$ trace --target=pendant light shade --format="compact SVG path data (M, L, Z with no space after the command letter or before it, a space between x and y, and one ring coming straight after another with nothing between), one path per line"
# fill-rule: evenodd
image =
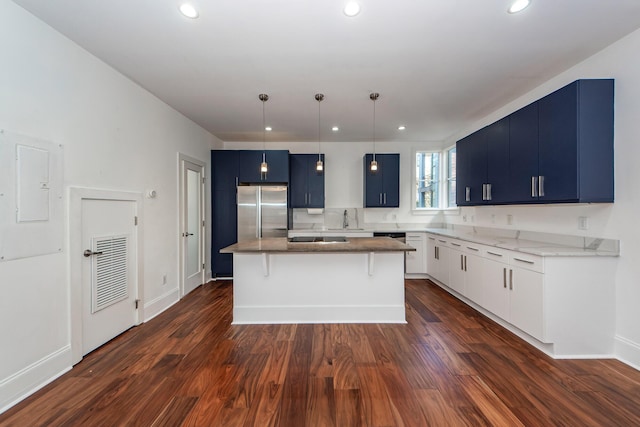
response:
M259 94L259 98L262 102L262 113L263 123L262 127L263 131L263 150L262 161L260 167L260 172L265 175L268 171L268 165L266 161L266 133L265 110L265 104L269 98L268 94Z
M379 97L379 93L371 93L370 98L373 102L373 155L372 160L370 164L370 172L378 172L378 163L376 160L376 110L375 106L376 102Z
M323 162L321 156L321 115L320 102L324 99L324 95L320 93L315 94L315 98L318 102L318 159L316 163L316 172L323 172L324 168Z

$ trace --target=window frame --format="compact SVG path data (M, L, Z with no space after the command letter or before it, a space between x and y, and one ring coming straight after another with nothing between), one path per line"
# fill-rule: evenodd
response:
M414 215L434 215L443 212L446 214L459 212L459 206L448 206L448 168L449 164L447 155L451 149L457 146L454 144L443 149L428 149L414 148L412 151L412 163L410 184L411 188L411 213ZM417 193L416 195L417 181L416 171L417 167L417 157L418 153L430 153L439 155L438 188L439 192L438 201L438 207L417 207Z

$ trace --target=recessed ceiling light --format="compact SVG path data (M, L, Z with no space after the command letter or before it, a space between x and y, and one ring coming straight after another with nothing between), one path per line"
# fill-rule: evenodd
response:
M529 6L531 1L532 0L514 0L508 10L508 13L514 14L519 12L523 10Z
M184 3L180 5L179 9L182 14L186 17L193 19L200 17L198 12L192 4L188 3Z
M272 127L268 126L264 128L266 129L264 130L268 131L272 131Z
M339 127L337 126L333 126L332 129L332 131L336 132L339 131Z
M399 125L401 126L398 126L398 130L405 130L406 128L407 127L403 125Z
M347 2L343 10L344 14L349 17L353 17L359 14L360 10L360 6L357 2L353 1L348 1L350 2Z

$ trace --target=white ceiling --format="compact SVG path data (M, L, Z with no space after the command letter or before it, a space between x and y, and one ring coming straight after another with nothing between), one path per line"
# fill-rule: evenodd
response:
M14 0L14 1L224 141L262 141L262 106L257 94L268 93L271 99L265 105L267 123L275 129L266 137L271 141L318 141L318 104L313 95L319 92L326 94L322 106L322 141L367 141L372 139L373 104L368 95L373 91L381 93L376 105L376 139L392 141L442 141L470 123L481 118L627 34L640 27L640 0L534 0L529 8L517 16L505 13L510 0L360 0L362 11L356 18L347 18L341 11L346 0L192 0L201 13L198 20L187 19L177 11L181 0ZM330 131L332 124L341 127L337 134ZM406 131L397 131L399 123L408 126Z

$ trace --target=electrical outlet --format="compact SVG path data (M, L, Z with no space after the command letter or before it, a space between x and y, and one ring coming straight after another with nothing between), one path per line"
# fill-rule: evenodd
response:
M584 216L580 216L578 219L578 229L581 230L587 230L589 227L588 221L588 217Z

